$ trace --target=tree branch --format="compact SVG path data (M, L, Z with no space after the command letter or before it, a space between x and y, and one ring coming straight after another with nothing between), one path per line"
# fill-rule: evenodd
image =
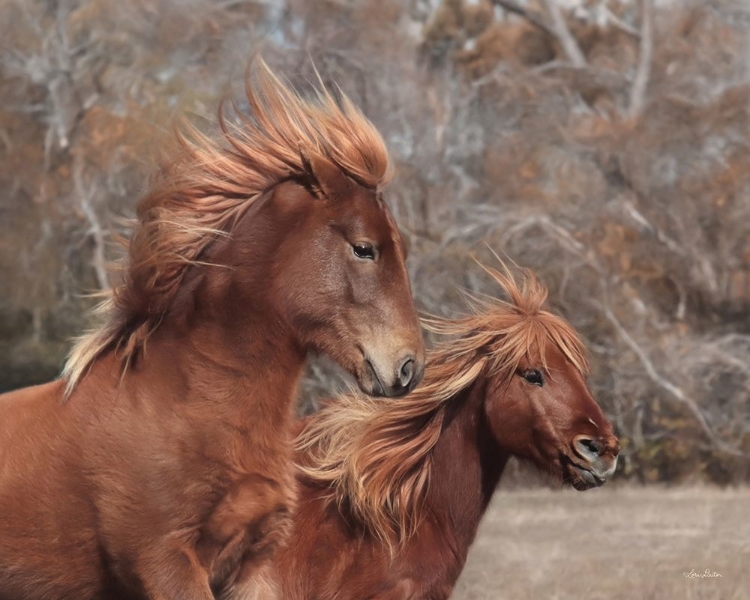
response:
M535 12L529 10L513 0L490 0L496 5L511 13L518 15L527 20L532 24L539 28L552 37L556 37L556 33L552 27L546 23L543 17Z
M645 106L645 100L650 74L653 50L653 9L652 0L641 0L641 35L639 51L639 60L636 73L631 90L630 98L629 115L631 119L637 119L641 114Z
M745 456L745 453L736 447L728 444L716 434L698 405L680 388L660 375L657 371L653 363L642 349L622 325L609 307L602 306L603 313L622 339L638 358L649 378L658 386L667 392L676 400L687 406L710 441L718 448L728 454L736 456Z
M568 28L563 15L556 0L544 0L544 3L552 19L552 27L555 36L561 45L568 58L575 67L582 68L587 66L587 60L576 40Z
M577 42L568 28L556 0L543 0L552 19L552 24L548 23L544 17L532 11L512 0L490 0L496 5L525 19L558 41L570 62L577 68L587 67L587 61Z
M83 168L80 164L76 164L73 173L75 191L80 208L89 225L88 233L94 241L94 252L93 265L96 275L98 284L101 290L106 290L110 288L109 276L106 265L106 245L105 241L106 233L99 220L91 201L93 194L91 188L83 183Z
M639 30L623 20L606 6L602 6L607 21L614 27L636 39L640 39L641 37Z

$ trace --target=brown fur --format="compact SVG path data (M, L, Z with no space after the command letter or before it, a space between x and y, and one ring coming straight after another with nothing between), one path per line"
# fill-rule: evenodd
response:
M229 594L238 572L254 572L284 537L295 497L289 434L297 385L308 351L326 354L352 374L367 393L403 395L422 377L423 347L404 263L403 242L377 187L388 177L388 158L377 132L345 98L338 104L325 92L316 101L301 100L259 63L255 86L247 89L252 114L238 126L223 121L223 143L195 136L178 159L168 165L140 206L123 279L103 308L104 323L75 347L62 380L0 396L0 600L149 598L153 600L212 600L215 594ZM352 245L365 241L377 249L377 261L357 258ZM405 357L414 360L414 375L408 384L398 376Z
M601 460L613 469L619 448L609 424L587 389L584 380L586 365L583 346L569 323L541 308L547 293L530 273L519 284L506 272L490 271L509 297L509 302L488 304L474 315L454 321L435 319L430 324L436 330L456 337L430 353L424 384L400 403L376 404L356 393L331 401L321 412L305 420L298 438L301 491L290 538L269 567L245 584L245 598L277 598L286 600L447 599L460 573L483 514L510 455L522 457L580 489L590 487L571 466L583 463L571 445L578 435L595 436L605 446ZM541 369L547 378L543 388L526 383L521 375L531 368Z

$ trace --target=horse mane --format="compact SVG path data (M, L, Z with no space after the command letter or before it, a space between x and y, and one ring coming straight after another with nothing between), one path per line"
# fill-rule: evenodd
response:
M329 499L392 549L405 542L415 530L422 516L423 502L430 483L432 452L440 437L447 409L453 400L482 376L509 379L516 372L520 360L531 353L545 357L545 344L553 342L582 374L588 370L585 348L571 325L562 318L543 309L548 292L531 271L522 271L517 278L506 268L504 272L485 268L505 293L509 300L477 300L472 314L455 320L432 317L423 321L429 330L452 339L442 341L428 354L426 371L422 384L406 398L392 401L376 400L355 391L333 399L311 418L297 440L297 450L306 454L298 468L308 480L330 490Z
M123 374L163 319L190 268L204 263L206 249L218 237L231 235L232 229L251 205L279 182L293 178L310 180L308 157L317 154L329 159L360 184L374 189L390 180L392 168L384 142L375 128L343 92L334 97L322 83L311 98L304 98L274 75L262 60L257 59L244 83L250 114L244 114L232 103L238 121L227 121L220 106L219 115L220 136L217 141L188 124L177 135L178 155L162 165L150 189L138 205L137 216L126 255L118 266L123 276L96 309L102 325L76 340L61 375L67 380L66 398L97 358L110 349L115 349L123 362Z

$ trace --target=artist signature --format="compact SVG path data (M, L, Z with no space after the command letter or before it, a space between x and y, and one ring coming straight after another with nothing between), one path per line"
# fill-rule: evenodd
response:
M710 569L706 569L701 572L692 569L688 572L684 572L684 578L694 579L717 578L723 577L722 575L716 571Z

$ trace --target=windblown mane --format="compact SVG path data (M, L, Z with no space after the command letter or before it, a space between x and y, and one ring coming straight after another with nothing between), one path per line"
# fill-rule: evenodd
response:
M330 498L360 522L374 535L392 547L405 541L415 529L421 517L421 507L430 482L431 454L440 437L447 407L454 398L481 377L494 376L508 379L516 372L520 360L531 353L545 355L545 344L554 343L578 370L585 374L588 368L584 348L572 326L563 319L543 309L548 292L530 271L523 271L517 279L508 271L486 269L507 295L508 300L481 301L472 315L455 320L433 318L423 321L430 330L452 338L443 341L428 354L426 372L422 384L406 398L393 401L376 400L355 392L334 399L312 417L297 441L298 451L307 453L299 466L305 477L330 489Z
M229 122L219 110L219 123L222 134L216 141L189 125L176 137L181 150L176 157L162 166L151 189L139 203L136 222L126 257L120 266L122 281L111 290L97 309L102 324L75 342L63 372L69 394L93 362L105 351L117 349L125 370L141 350L168 310L189 268L202 263L206 249L217 237L229 235L239 219L256 200L279 182L292 177L304 178L309 175L306 157L315 154L325 156L362 185L375 188L386 183L392 171L387 151L379 133L346 96L341 94L335 99L322 84L314 97L306 100L277 78L259 58L245 84L250 114L243 114L234 107L240 122Z

